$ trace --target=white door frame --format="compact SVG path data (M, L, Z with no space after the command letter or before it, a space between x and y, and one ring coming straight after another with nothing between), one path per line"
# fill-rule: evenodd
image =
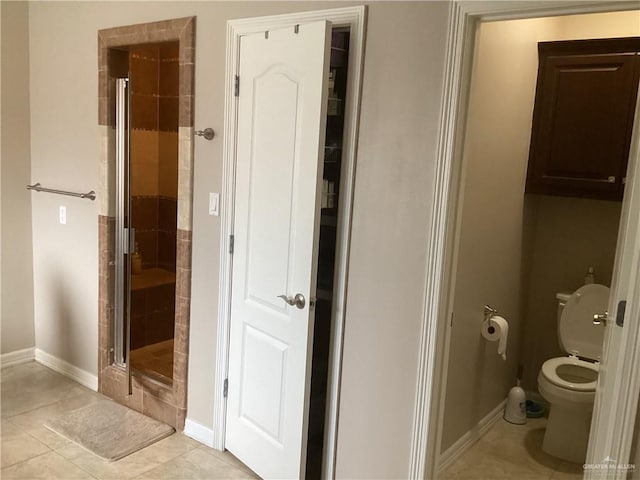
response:
M235 75L238 71L240 36L321 20L331 21L334 27L350 27L350 38L342 165L336 245L336 263L332 312L333 321L330 344L327 404L323 458L323 478L333 478L335 467L338 413L347 286L357 143L366 20L366 6L351 7L231 20L227 22L225 100L225 112L223 154L224 158L220 248L221 256L215 380L213 434L213 447L220 450L225 448L226 399L224 395L224 384L228 374L232 257L229 253L234 217L237 111L237 102L234 93Z
M636 1L526 1L519 2L488 1L453 1L450 8L448 35L434 186L434 192L426 271L426 281L420 339L418 373L409 469L409 478L436 478L441 446L449 341L448 317L451 307L453 290L451 286L455 263L456 235L460 209L459 200L462 167L462 155L476 31L479 22L639 9ZM640 332L638 317L640 294L640 274L631 279L626 319L628 335L621 354L630 359L626 369L621 369L616 384L625 385L625 394L618 403L621 430L620 439L596 439L609 443L599 446L599 450L621 453L614 458L623 459L624 446L631 442L640 386ZM633 194L635 204L640 193L640 175L634 175L631 182L628 177L623 214L627 211ZM636 163L640 125L640 113L637 108L629 165ZM600 462L594 455L591 445L587 462ZM636 244L640 249L640 235L636 234Z

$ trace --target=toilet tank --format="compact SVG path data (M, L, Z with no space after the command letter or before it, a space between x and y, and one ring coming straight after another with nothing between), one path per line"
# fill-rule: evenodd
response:
M556 294L556 298L558 302L557 311L557 330L558 328L557 336L559 343L564 350L564 345L562 345L561 337L559 329L560 327L560 319L565 305L571 296L573 292L560 292Z

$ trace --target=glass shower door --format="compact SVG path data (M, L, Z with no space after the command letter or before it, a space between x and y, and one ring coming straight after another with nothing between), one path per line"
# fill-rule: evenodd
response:
M179 94L179 52L177 43L168 43L139 45L129 48L130 110L129 201L129 231L135 230L135 242L131 241L129 360L132 375L168 385L173 384L177 253L178 130Z
M147 44L128 48L126 52L126 71L115 81L116 173L116 309L113 356L114 364L126 370L128 387L131 393L131 376L143 377L168 385L173 384L175 321L177 246L179 67L178 44L169 42L164 44Z

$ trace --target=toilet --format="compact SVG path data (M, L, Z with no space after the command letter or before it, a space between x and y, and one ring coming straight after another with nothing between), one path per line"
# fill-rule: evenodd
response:
M558 335L561 347L569 356L552 358L544 363L538 376L538 386L540 394L551 404L542 448L546 453L569 462L584 463L589 439L589 433L605 327L593 323L593 314L603 314L607 309L610 288L597 284L588 284L578 289L572 294L558 293Z

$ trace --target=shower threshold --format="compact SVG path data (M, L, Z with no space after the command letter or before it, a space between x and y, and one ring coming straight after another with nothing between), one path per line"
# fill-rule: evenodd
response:
M131 364L134 375L144 375L165 384L173 384L173 363L174 339L168 340L145 346L131 351Z

